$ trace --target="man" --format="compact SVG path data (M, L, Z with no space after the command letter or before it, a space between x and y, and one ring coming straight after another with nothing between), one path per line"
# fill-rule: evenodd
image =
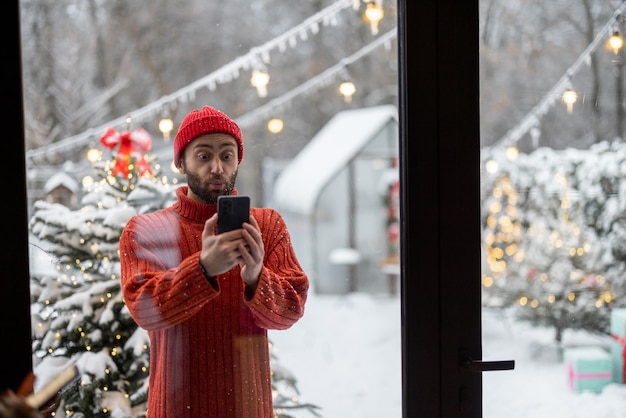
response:
M43 418L43 414L27 402L25 397L17 394L10 389L7 389L0 394L0 418Z
M282 218L274 209L251 208L250 222L238 230L216 234L217 217L216 204L219 195L238 195L235 184L244 149L241 131L237 124L221 111L205 105L202 109L191 111L183 120L174 139L174 163L186 177L187 184L176 189L177 201L171 206L153 213L135 216L128 221L120 238L121 282L126 305L137 324L148 331L150 339L150 368L147 415L151 418L230 418L274 417L271 385L271 373L267 329L286 330L303 316L309 283L295 255L287 228Z

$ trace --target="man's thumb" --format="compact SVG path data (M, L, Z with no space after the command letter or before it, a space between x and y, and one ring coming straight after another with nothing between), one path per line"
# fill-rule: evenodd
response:
M217 213L216 213L212 216L205 222L203 234L204 235L208 234L213 235L216 229L217 219Z

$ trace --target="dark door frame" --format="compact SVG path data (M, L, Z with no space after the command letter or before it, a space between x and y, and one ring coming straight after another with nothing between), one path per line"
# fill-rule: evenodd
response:
M466 359L478 360L482 358L480 318L479 142L478 71L478 0L436 0L425 2L398 0L400 101L401 173L401 252L403 407L403 418L482 417L482 374L464 371L462 365ZM9 214L2 226L2 235L10 249L0 252L2 302L0 306L0 355L3 360L0 370L0 389L16 388L32 367L29 301L28 233L19 17L19 0L5 4L8 18L14 17L6 35L3 95L5 100L4 163L0 165L0 171L5 173L3 190L10 203Z
M0 235L6 244L0 254L0 263L2 270L0 277L0 294L2 298L0 305L0 338L3 342L0 346L0 391L6 388L16 389L32 368L31 328L30 323L30 300L28 254L28 232L23 111L21 51L19 21L19 0L5 3L7 25L4 45L7 61L3 71L4 79L0 86L5 103L5 128L3 133L4 155L4 163L0 165L4 185L2 189L9 206L5 208L5 220L2 224Z
M403 410L405 418L482 417L482 374L469 372L461 366L468 360L482 360L480 302L480 241L478 55L478 0L443 0L420 2L407 0L399 2L399 60L400 87L401 255L403 372Z

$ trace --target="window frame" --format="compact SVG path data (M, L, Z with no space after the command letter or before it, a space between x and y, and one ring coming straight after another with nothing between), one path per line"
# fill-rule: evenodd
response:
M402 361L403 417L482 417L482 374L468 372L462 366L466 360L481 360L479 177L478 0L438 0L430 2L414 2L397 0L398 12L400 120ZM0 305L0 335L5 343L0 346L0 353L5 360L0 369L1 388L17 389L23 378L32 370L27 205L19 15L19 0L4 4L13 23L7 30L5 80L2 84L3 96L10 102L4 150L11 162L2 165L6 175L5 194L12 197L9 220L3 223L1 235L11 240L10 251L0 252L4 275L1 286L5 300Z

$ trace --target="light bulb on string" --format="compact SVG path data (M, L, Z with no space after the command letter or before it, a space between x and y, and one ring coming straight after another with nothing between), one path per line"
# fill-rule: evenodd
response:
M85 176L84 176L81 182L83 188L87 190L93 186L95 182L94 178L91 176L87 175Z
M379 22L383 19L384 15L384 11L381 5L374 1L367 4L366 9L363 15L363 19L365 22L370 24L372 33L374 35L378 34L378 26Z
M273 118L269 120L267 124L267 128L271 133L276 134L280 133L283 129L284 127L284 123L282 119L278 118Z
M86 156L88 161L93 164L101 160L102 156L102 151L94 147L93 147L89 149L88 148L87 154Z
M343 96L346 103L350 103L352 99L352 97L355 93L356 92L356 88L354 84L350 81L345 81L340 84L340 85L338 89L339 93Z
M263 98L267 96L267 85L269 82L270 77L267 72L259 69L255 69L252 73L250 81L251 85L257 89L258 97Z
M573 111L573 105L576 103L578 95L577 92L570 88L569 88L564 91L564 92L561 99L566 105L568 113L571 114Z
M611 37L610 36L607 42L608 47L612 50L615 55L618 55L619 51L623 48L624 44L624 40L622 36L620 35L619 31L614 31Z
M158 127L160 131L161 131L163 135L164 141L169 141L170 138L170 134L173 129L174 124L172 119L168 117L163 117L159 122Z
M488 173L492 173L492 174L497 172L499 168L498 163L494 160L490 160L486 162L485 167L485 168Z
M519 149L515 146L508 146L505 151L505 155L508 160L512 161L516 160L519 156Z

